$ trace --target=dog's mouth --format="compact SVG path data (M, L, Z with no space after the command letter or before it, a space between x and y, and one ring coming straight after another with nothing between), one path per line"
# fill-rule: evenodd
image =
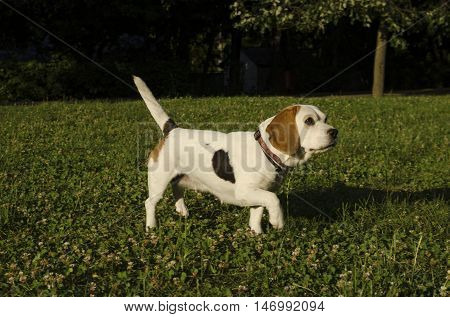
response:
M324 151L330 149L335 146L337 145L337 141L334 141L329 144L327 146L316 149L309 149L312 151Z

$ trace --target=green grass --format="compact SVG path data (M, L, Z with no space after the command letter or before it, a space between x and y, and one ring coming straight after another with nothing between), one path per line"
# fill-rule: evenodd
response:
M316 98L305 101L317 105L329 115L329 122L339 128L340 143L334 150L316 157L290 174L279 194L287 215L287 224L283 232L271 229L266 215L263 220L264 235L254 236L247 228L249 209L221 204L208 194L189 192L185 196L191 217L184 219L177 216L169 188L157 209L159 226L147 234L144 230L145 215L144 202L147 193L145 163L146 153L156 142L160 134L142 101L113 102L91 101L72 103L56 102L27 106L0 106L0 296L90 296L338 296L448 296L448 197L449 173L448 129L450 96L433 97L337 98ZM231 131L237 129L255 130L256 124L297 100L293 98L247 98L172 99L161 102L175 120L185 126ZM317 212L316 207L330 216L331 220Z

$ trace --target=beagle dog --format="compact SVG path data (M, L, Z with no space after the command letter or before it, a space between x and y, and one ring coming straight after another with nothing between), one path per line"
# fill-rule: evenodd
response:
M156 226L155 208L167 186L171 184L175 200L176 211L183 216L188 216L188 211L183 198L184 188L212 193L223 202L250 208L249 226L256 233L262 233L261 223L264 207L269 212L269 221L274 228L281 229L284 225L283 212L279 200L274 192L280 184L289 168L305 162L314 154L324 152L336 145L338 130L327 124L327 116L316 107L309 105L293 105L260 123L256 132L245 132L241 131L226 133L214 131L179 128L161 107L142 79L134 76L134 81L151 114L162 131L164 136L150 154L148 164L148 178L149 198L145 201L146 215L146 230Z

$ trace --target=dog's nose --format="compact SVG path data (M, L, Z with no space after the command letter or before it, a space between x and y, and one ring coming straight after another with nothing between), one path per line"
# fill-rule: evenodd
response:
M338 130L334 128L330 129L326 132L334 139L336 139L336 138L338 134Z

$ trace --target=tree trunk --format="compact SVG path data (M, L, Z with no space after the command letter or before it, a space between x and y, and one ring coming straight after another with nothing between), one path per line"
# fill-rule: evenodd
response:
M213 59L213 52L215 41L215 34L212 32L211 32L207 34L205 41L207 45L207 50L205 59L203 62L203 74L206 75L212 63Z
M377 38L375 55L373 73L372 97L382 97L384 92L385 67L385 63L387 46L388 42L387 41L387 37L383 29L382 23L380 23L377 33Z
M240 93L241 89L240 84L240 56L242 36L240 30L232 30L231 49L230 73L229 81L230 79L229 85L231 94L236 94Z
M286 30L281 33L280 46L282 62L283 70L284 84L283 89L283 93L291 94L292 92L292 67L290 57L290 50L289 52L290 44L290 38L289 34L287 30Z
M282 33L278 29L273 30L271 48L271 63L268 87L269 87L269 93L274 93L279 94L283 86L282 82L280 85L280 76L281 44L281 37Z

